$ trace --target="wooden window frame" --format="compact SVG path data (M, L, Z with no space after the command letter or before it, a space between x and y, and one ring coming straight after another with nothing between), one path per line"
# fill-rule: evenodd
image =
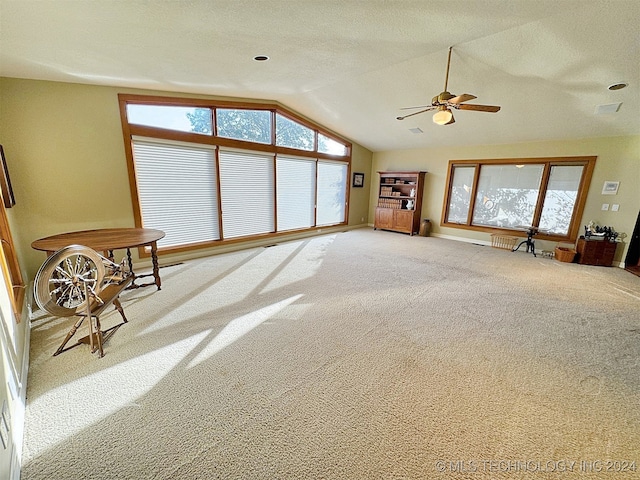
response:
M20 323L21 319L22 309L26 291L26 287L18 261L4 205L0 206L0 242L2 247L0 253L0 265L8 288L16 323Z
M551 234L541 232L535 237L544 240L575 242L580 232L580 225L597 156L579 156L577 157L508 158L500 159L459 160L450 160L448 164L447 179L440 226L481 232L513 234L520 231L516 229L475 225L472 224L473 214L476 200L478 184L482 167L486 165L514 165L533 164L544 165L543 172L535 208L532 226L538 227L540 220L552 166L563 166L580 165L584 167L580 181L567 235ZM466 223L453 223L447 221L449 209L455 167L466 167L475 166L474 177L470 195L470 202L468 215Z
M152 138L254 151L259 152L312 158L316 160L335 160L343 162L347 165L345 216L344 221L334 225L339 226L348 224L351 163L352 144L342 137L275 103L221 100L177 97L153 96L130 94L118 94L118 98L134 217L135 227L144 227L139 199L134 164L132 142L134 136ZM127 115L127 104L208 108L212 111L212 135L204 135L196 133L177 131L128 123ZM258 110L267 110L271 112L272 136L270 144L233 139L217 136L216 108ZM276 145L276 114L279 114L314 131L314 150L304 150ZM160 253L177 253L224 244L243 242L260 238L276 237L307 231L316 231L328 225L316 226L306 229L277 232L277 215L275 211L276 231L268 234L216 240L209 242L172 247L160 248ZM345 155L338 155L318 152L318 133L345 145ZM139 257L150 257L149 249L139 248ZM222 216L220 201L218 205L220 223ZM219 169L217 183L218 195L220 192ZM217 152L215 161L219 162ZM277 209L277 194L275 203Z

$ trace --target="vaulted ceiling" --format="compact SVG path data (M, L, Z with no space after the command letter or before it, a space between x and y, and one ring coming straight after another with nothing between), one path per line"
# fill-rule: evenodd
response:
M557 139L640 134L640 2L636 0L168 0L0 1L0 76L275 100L373 151L425 147L506 143ZM467 102L502 106L500 113L458 111L454 125L435 126L430 112L399 121L395 117L408 112L401 107L427 104L443 90L448 48L453 45L448 90L454 94L471 93L479 98ZM618 113L596 114L596 106L621 103ZM619 81L629 86L613 92L606 87ZM256 55L268 55L269 61L254 61ZM411 133L417 127L424 133Z

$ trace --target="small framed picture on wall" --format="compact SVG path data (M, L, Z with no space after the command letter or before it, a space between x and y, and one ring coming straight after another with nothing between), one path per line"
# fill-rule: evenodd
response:
M354 173L353 176L353 187L363 187L364 185L364 173Z
M605 181L603 185L602 194L603 195L616 195L618 191L619 185L620 182L616 181Z

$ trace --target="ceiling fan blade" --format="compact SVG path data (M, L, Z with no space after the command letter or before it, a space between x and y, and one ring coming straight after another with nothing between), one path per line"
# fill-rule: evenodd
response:
M434 109L438 107L430 106L430 107L420 111L416 112L403 116L396 117L397 120L403 120L406 118L423 113Z
M471 104L461 104L454 107L461 110L470 110L488 112L494 113L499 111L502 108L499 106L479 105Z
M452 98L448 100L449 103L458 104L471 100L478 98L473 95L467 94L466 93Z
M433 105L424 105L420 106L404 107L400 108L400 110L414 109L419 108L424 108L432 106Z

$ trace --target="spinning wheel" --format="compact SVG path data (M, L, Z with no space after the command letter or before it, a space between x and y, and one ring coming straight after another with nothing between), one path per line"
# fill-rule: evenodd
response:
M133 276L123 263L118 265L89 248L79 245L70 245L56 252L48 258L39 269L34 282L34 296L39 307L51 314L59 317L80 316L54 355L66 350L65 345L76 332L86 317L90 317L90 334L71 347L84 343L90 343L92 353L99 349L101 358L103 354L102 344L123 324L128 322L118 298L119 294L133 281ZM101 331L99 317L106 307L112 302L123 318L122 323L106 331Z
M60 250L48 258L39 269L34 282L35 290L35 298L39 307L53 315L64 317L74 315L77 311L86 307L87 298L85 288L94 296L98 295L105 273L105 266L103 262L103 257L87 247L76 245L71 245Z

